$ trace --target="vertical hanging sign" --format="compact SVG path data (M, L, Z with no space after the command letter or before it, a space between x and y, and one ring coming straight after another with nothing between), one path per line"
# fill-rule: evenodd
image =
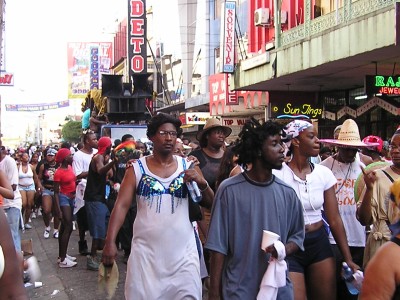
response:
M128 32L127 36L128 40L128 50L129 72L129 77L132 81L132 75L136 74L140 74L147 73L147 58L146 35L146 5L145 0L128 0Z
M99 71L99 50L97 46L91 46L90 49L90 89L99 89L100 80Z
M220 58L220 72L225 73L234 73L235 49L235 31L236 9L236 1L227 1L222 3L221 31L220 38L220 49L221 53Z

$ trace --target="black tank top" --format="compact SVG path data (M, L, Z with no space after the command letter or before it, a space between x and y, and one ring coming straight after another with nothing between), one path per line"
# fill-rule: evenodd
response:
M97 172L93 170L94 166L94 158L96 155L92 158L89 168L86 187L84 195L84 200L88 202L105 202L106 183L107 173L103 175L102 175Z
M54 183L54 176L56 169L60 166L57 164L53 165L55 166L50 166L47 162L43 164L44 166L42 178L42 183L45 188L52 188Z

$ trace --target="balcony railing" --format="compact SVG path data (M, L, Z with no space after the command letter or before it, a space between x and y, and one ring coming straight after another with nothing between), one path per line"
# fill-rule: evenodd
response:
M334 27L351 21L355 19L366 15L385 8L394 7L396 0L345 0L343 7L324 15L311 20L306 18L304 23L290 29L281 33L281 48L298 42L313 35L317 35ZM311 1L306 1L307 5L311 5Z

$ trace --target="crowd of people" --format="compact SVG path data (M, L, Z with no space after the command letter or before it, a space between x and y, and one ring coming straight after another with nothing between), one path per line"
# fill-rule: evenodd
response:
M20 231L32 229L31 219L41 215L44 224L43 239L58 238L59 256L54 258L60 268L71 268L77 265L76 258L68 254L69 239L76 225L79 232L79 254L87 256L87 270L98 271L102 262L106 267L114 264L119 247L123 250L127 271L125 285L126 299L202 299L202 291L207 288L209 300L220 299L391 299L400 294L400 268L392 265L386 274L386 269L397 257L400 234L400 126L388 142L373 134L361 139L357 124L349 118L334 130L331 139L319 139L317 128L307 120L294 120L283 126L273 121L261 122L252 118L244 125L236 140L228 145L225 139L233 133L231 128L223 125L215 118L209 119L193 141L182 135L181 122L172 116L160 112L149 121L146 135L152 144L152 152L147 150L146 145L128 134L113 143L109 137L100 137L89 128L82 131L82 140L77 149L66 142L56 147L19 149L13 153L0 144L0 190L1 200L0 222L9 224L1 227L0 259L21 261L21 268L0 272L0 286L11 297L13 293L23 295L23 276L7 287L16 271L23 274ZM358 295L349 293L341 271L343 261L354 271L363 270L366 278ZM279 235L279 240L262 248L263 233L267 230ZM373 278L374 272L381 274L378 285ZM91 238L91 247L86 240L87 230ZM10 251L10 240L16 250Z

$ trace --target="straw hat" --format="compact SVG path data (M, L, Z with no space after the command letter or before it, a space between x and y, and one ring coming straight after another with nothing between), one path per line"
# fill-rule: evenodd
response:
M365 147L378 146L378 143L371 143L367 144L361 141L358 127L355 121L351 119L346 119L342 125L339 135L337 139L320 139L320 142L330 144L336 145L339 147L357 148L361 147Z
M206 122L206 123L202 131L199 131L196 136L197 140L201 140L204 134L205 134L212 129L215 128L219 127L224 131L225 137L227 137L231 134L232 130L230 127L222 125L220 121L216 118L209 118Z

